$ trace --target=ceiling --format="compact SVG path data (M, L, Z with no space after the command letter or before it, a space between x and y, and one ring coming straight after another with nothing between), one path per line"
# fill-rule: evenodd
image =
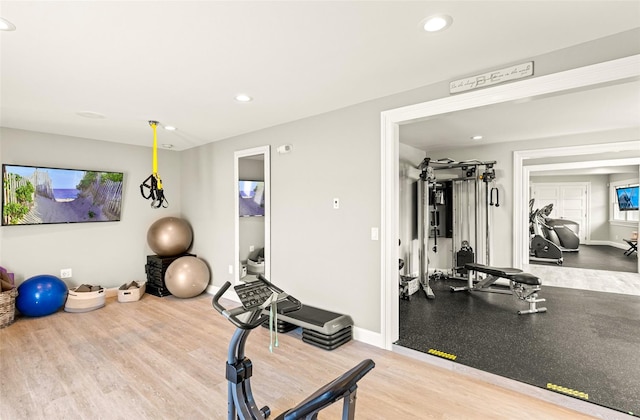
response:
M636 1L452 1L442 2L420 1L280 1L0 1L0 16L16 24L16 31L0 33L0 125L6 127L138 145L151 146L150 119L179 128L174 132L159 130L159 144L172 144L175 150L182 150L434 83L452 80L602 37L640 27L640 3ZM443 12L453 16L453 25L442 33L428 34L418 27L423 17ZM635 105L611 124L623 124L637 108L638 96L623 99ZM522 116L540 112L547 106L533 101ZM242 92L255 98L249 103L237 103L233 97ZM510 127L502 124L494 139L505 138ZM593 109L576 109L574 116L584 119ZM79 117L78 112L98 113L105 118ZM442 117L438 131L446 130L447 119ZM488 121L490 117L478 115L479 120ZM412 143L422 135L414 133Z
M422 121L400 127L400 138L401 142L429 152L459 147L515 141L542 139L626 129L633 129L640 139L640 81L635 80L623 83L523 101L504 103L434 116ZM482 135L482 140L472 140L475 135Z

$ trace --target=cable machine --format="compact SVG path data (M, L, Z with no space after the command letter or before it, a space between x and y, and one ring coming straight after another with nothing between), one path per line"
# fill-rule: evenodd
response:
M431 276L429 272L429 238L433 237L433 245L431 249L434 253L438 253L438 236L452 237L451 269L448 277L453 278L466 279L467 271L464 267L466 263L480 262L490 266L491 254L491 216L490 207L499 207L499 191L495 183L496 174L495 169L496 161L487 161L471 160L458 162L450 159L433 160L426 157L419 166L420 174L418 182L418 232L420 248L420 261L419 282L428 299L436 298L429 284ZM436 177L436 171L459 170L458 174ZM478 251L482 247L484 257L478 261L474 248ZM444 206L445 216L439 209L439 205ZM456 245L460 243L460 250L456 251Z

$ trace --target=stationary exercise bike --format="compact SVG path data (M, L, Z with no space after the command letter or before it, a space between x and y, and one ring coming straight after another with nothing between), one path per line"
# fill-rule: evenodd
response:
M233 287L243 305L232 309L225 308L219 301L231 284L227 281L215 295L212 302L214 308L237 327L230 341L226 366L226 378L228 382L228 420L261 420L269 417L270 409L266 406L259 409L253 396L250 381L253 368L251 360L245 357L244 351L246 342L251 330L270 320L277 312L283 313L298 310L302 305L298 300L284 292L268 281L263 275L259 274L257 280ZM366 359L333 381L325 385L296 406L279 415L275 420L295 420L299 419L316 420L318 412L343 399L343 420L353 420L355 416L357 382L375 366L372 360ZM280 302L288 304L278 306Z
M573 221L565 219L554 219L549 216L553 210L553 204L551 203L539 209L540 215L543 220L541 224L543 230L545 230L545 236L560 248L564 252L575 252L579 251L580 240L578 234L579 228L579 224Z
M529 261L551 262L562 266L563 260L562 250L558 245L548 238L546 234L551 230L545 230L545 219L540 209L533 210L534 199L529 200L530 220L530 254Z

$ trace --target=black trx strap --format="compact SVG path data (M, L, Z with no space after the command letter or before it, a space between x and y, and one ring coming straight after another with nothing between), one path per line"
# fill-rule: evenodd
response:
M162 186L162 182L158 173L157 166L157 133L156 128L159 122L155 121L148 121L153 130L154 135L153 148L153 173L148 178L144 180L140 187L141 194L143 198L152 200L151 205L152 208L161 208L159 207L167 208L169 203L167 199L165 198ZM145 187L149 190L149 194L145 194Z
M156 208L161 208L159 207L167 208L169 203L167 199L164 197L164 193L162 189L158 187L158 181L153 174L146 178L140 186L141 195L146 199L152 199L151 207ZM148 194L145 194L145 188L149 190Z

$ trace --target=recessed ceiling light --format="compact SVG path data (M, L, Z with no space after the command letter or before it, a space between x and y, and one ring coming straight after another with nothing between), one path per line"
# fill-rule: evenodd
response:
M178 129L177 128L173 126L164 126L163 128L166 130L170 131L174 131Z
M428 17L421 21L421 25L423 29L427 32L438 32L443 30L447 28L452 25L453 19L448 15L440 14Z
M239 94L235 97L236 101L243 102L248 102L252 101L252 97L249 96L245 94Z
M104 119L106 115L97 112L89 111L80 111L76 114L82 117L93 119Z
M16 30L16 26L12 23L5 19L0 17L0 31L12 31Z
M471 139L476 141L484 139L482 135L474 135L476 136L472 136Z

